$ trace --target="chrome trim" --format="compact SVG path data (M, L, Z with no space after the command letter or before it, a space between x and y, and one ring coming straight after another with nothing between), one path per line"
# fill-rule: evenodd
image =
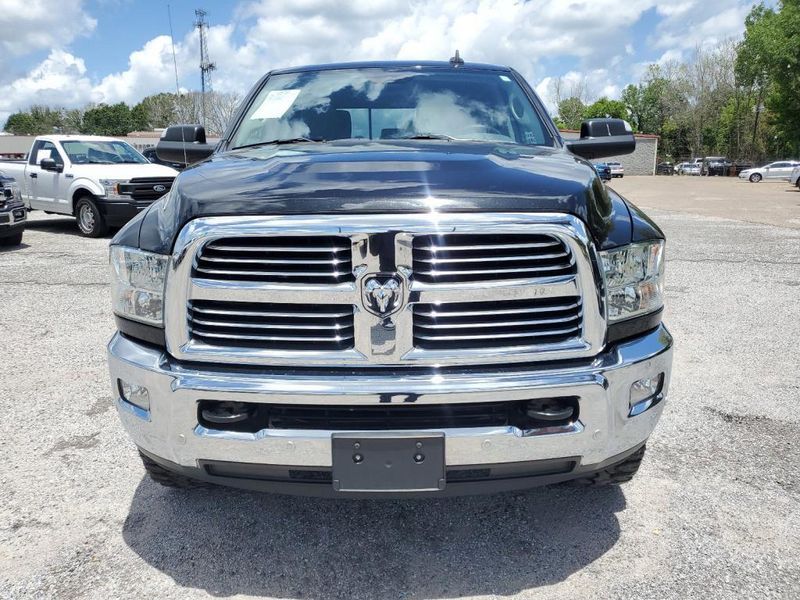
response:
M529 365L499 370L488 366L465 369L457 373L437 371L404 373L402 368L391 373L329 369L305 373L301 370L229 369L210 365L200 368L179 363L162 351L135 342L116 334L107 346L113 396L119 401L119 393L114 385L118 378L148 388L150 396L150 422L146 421L117 403L122 423L137 445L151 454L184 466L196 466L199 459L281 465L330 466L332 431L272 430L243 435L228 431L198 429L197 408L198 400L221 400L261 403L336 405L376 405L390 403L448 404L470 402L505 401L568 396L579 398L579 425L568 430L525 432L511 427L446 429L446 459L448 466L499 463L580 456L581 466L599 463L643 443L653 430L667 402L660 401L638 416L629 416L630 386L637 380L664 372L662 397L666 397L670 383L672 356L672 337L662 325L657 330L625 343L613 346L591 359L543 368Z
M326 366L417 365L510 363L588 357L602 351L606 321L598 254L583 222L575 216L557 213L505 213L441 214L433 212L424 214L216 217L196 219L187 224L178 236L168 273L165 303L165 326L168 352L180 360L236 364ZM582 296L582 320L574 335L563 342L495 348L489 353L478 349L428 350L413 347L413 305L418 303L494 301L565 297ZM307 350L271 351L257 348L216 346L192 338L187 318L188 303L198 299L262 303L298 303L314 305L348 304L354 307L354 349L344 351ZM576 274L506 279L467 283L425 283L414 280L412 246L414 236L446 233L503 234L542 234L556 238L568 251L577 267ZM192 277L192 267L199 250L221 239L261 236L340 236L349 238L354 281L331 284L269 283L248 281L228 282ZM363 287L365 280L388 271L399 281L402 307L391 316L372 314L363 308ZM375 236L394 240L394 265L385 265L387 253L379 256ZM519 245L494 244L498 246L519 249Z

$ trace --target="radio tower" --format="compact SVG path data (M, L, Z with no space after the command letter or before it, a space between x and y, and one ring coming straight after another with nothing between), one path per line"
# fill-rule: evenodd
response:
M211 91L211 73L216 67L215 63L211 62L209 59L206 35L208 24L206 19L207 13L204 9L195 9L195 26L198 30L199 34L200 56L201 86L201 99L202 121L203 125L206 126L206 90Z

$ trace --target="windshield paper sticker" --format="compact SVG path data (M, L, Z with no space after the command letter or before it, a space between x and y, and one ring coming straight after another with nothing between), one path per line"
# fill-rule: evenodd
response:
M278 90L270 91L258 109L254 112L250 118L251 120L272 118L278 118L282 117L295 101L300 92L300 89L288 89L286 90Z

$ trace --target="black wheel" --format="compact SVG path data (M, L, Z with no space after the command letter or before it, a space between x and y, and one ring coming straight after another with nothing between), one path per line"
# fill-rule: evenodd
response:
M757 183L761 181L762 180L762 176L758 173L754 173L750 175L749 180L750 182Z
M108 230L108 226L93 200L88 197L83 197L78 200L75 209L75 215L80 233L86 237L97 238L106 234Z
M195 489L209 487L207 483L184 476L173 472L163 467L144 454L140 450L139 454L145 469L151 479L162 486L181 489Z
M639 468L645 453L646 447L642 447L622 461L586 477L575 479L567 482L569 485L583 487L595 487L613 485L618 485L630 481L637 472Z
M7 246L16 246L22 244L23 235L23 231L9 237L0 238L0 245Z

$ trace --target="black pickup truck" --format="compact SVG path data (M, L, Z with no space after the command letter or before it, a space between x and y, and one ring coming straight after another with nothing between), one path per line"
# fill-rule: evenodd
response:
M117 410L151 477L166 486L189 487L214 483L280 492L340 497L460 494L507 490L570 480L589 486L626 482L635 474L662 411L670 380L673 340L663 324L664 235L637 207L603 184L589 160L632 152L636 140L622 120L597 119L584 122L579 140L564 141L532 88L511 68L465 63L457 58L448 62L355 63L272 70L253 87L217 147L210 148L199 125L169 128L157 148L163 161L199 161L180 174L170 192L123 228L111 242L113 304L118 329L107 349Z
M20 189L14 178L8 177L0 170L0 245L21 245L27 217L27 212L22 199Z

